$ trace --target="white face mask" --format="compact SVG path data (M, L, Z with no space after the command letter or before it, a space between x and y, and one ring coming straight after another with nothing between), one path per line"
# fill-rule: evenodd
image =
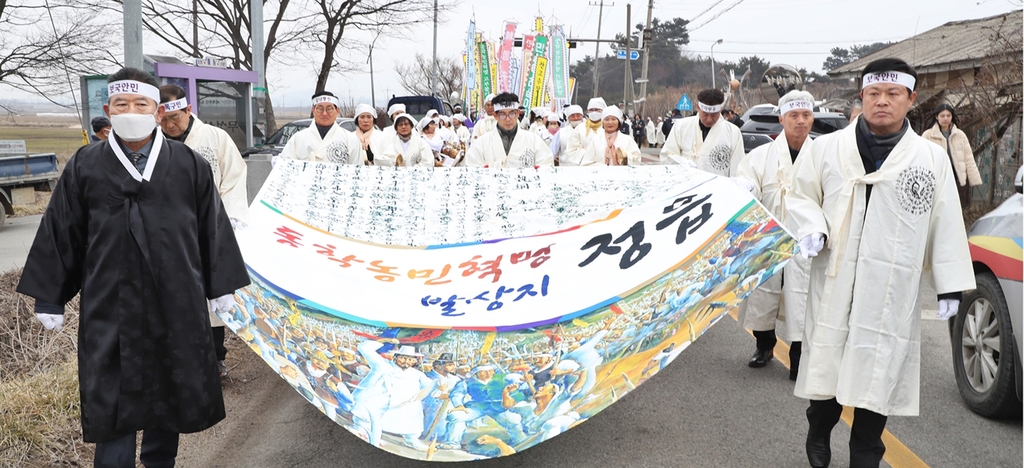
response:
M155 114L146 114L124 113L110 116L111 123L114 133L123 140L129 142L134 142L141 141L150 136L157 125Z
M602 112L588 112L588 117L591 121L596 122L600 121L602 118Z
M573 121L570 120L569 123L572 128L576 128L582 121L583 120Z

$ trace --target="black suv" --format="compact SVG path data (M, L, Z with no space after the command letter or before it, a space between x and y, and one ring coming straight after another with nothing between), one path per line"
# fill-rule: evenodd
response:
M773 140L784 130L779 120L779 115L777 110L769 113L751 114L741 129L747 153L755 147L770 141L756 135L766 135ZM814 112L814 121L809 135L812 139L822 135L834 132L845 128L849 123L848 119L841 113L829 112ZM755 146L747 148L750 144L755 144Z

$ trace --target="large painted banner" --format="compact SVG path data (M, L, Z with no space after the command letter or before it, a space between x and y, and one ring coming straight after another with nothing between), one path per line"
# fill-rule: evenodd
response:
M251 206L251 223L236 233L254 284L238 292L238 307L221 318L282 377L325 415L371 444L406 458L455 462L508 455L543 442L587 420L657 373L763 281L780 270L795 251L795 241L752 197L727 180L680 166L557 169L550 171L456 168L441 170L355 166L288 161L278 164Z
M498 88L498 92L513 92L510 80L511 74L511 61L514 43L514 39L516 28L516 24L508 21L505 25L503 37L500 49L499 59Z

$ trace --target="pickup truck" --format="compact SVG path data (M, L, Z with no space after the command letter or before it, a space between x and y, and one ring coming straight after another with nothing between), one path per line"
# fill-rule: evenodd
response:
M14 204L17 198L36 191L52 191L59 176L56 155L52 153L45 154L0 156L0 229L4 225L6 217L14 214Z

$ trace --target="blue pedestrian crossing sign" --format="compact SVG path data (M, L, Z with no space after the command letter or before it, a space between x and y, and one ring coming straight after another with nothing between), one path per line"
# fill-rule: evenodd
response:
M630 61L634 61L639 59L640 54L638 50L630 50ZM626 59L626 49L618 49L616 57L619 59Z
M676 109L683 111L693 111L692 103L690 99L687 94L683 94L677 104Z

